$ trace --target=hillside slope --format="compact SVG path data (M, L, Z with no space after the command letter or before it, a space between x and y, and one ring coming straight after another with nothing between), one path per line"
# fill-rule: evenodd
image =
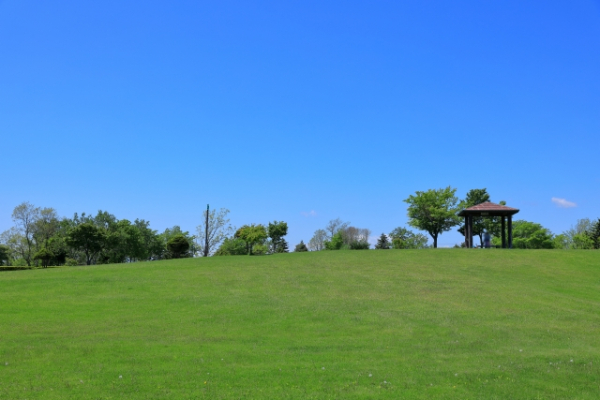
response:
M209 399L326 399L408 398L473 399L597 399L600 395L600 251L544 251L439 249L433 250L346 251L288 254L260 257L222 257L114 265L5 272L0 275L0 399Z

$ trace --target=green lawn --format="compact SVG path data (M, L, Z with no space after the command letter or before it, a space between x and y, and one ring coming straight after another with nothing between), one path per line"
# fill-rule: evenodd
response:
M115 265L0 272L0 399L367 399L372 398L477 399L600 399L600 251L439 250L346 251L288 254L260 257L221 257Z

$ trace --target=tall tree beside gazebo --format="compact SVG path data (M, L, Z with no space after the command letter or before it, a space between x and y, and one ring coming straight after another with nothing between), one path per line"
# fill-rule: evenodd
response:
M449 230L460 223L460 218L456 215L460 208L458 205L459 200L455 195L456 190L449 186L444 189L431 189L427 191L418 191L403 201L409 204L408 211L409 225L422 230L427 231L433 240L433 247L437 249L438 236L442 233Z

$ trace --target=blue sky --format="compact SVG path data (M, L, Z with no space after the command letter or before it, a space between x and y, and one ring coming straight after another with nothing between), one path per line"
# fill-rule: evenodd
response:
M600 138L600 1L489 2L473 1L344 1L235 2L155 1L56 2L0 0L0 130L2 153L0 231L10 228L12 208L24 201L56 209L60 215L107 210L121 219L144 218L158 231L177 224L193 232L206 205L229 208L234 225L282 220L289 222L289 241L292 246L337 217L380 234L407 223L405 198L416 191L452 186L462 198L469 189L487 187L493 201L505 200L522 211L517 217L541 223L557 233L568 229L579 217L600 218L600 170L597 163ZM441 247L462 241L459 233L446 233L439 238ZM566 199L572 207L561 207L551 198Z

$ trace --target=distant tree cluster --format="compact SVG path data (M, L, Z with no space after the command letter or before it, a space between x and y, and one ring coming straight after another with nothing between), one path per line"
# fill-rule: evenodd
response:
M308 244L308 248L313 251L350 249L351 250L364 250L370 248L369 239L371 232L369 229L350 226L350 222L344 222L339 218L330 221L324 229L317 229Z
M95 216L84 214L75 214L73 218L59 217L54 209L37 207L27 202L17 206L12 213L14 226L0 235L0 263L6 265L47 267L51 266L114 263L119 263L146 260L189 257L195 253L197 248L194 242L194 237L175 226L160 233L151 229L148 221L137 219L133 222L126 219L117 219L114 215L100 210Z
M235 255L260 255L280 253L289 253L288 244L284 237L287 235L288 229L287 223L282 221L274 221L266 226L259 224L244 225L235 231L232 237L225 237L222 243L214 254L218 256Z
M177 225L160 233L151 229L148 221L137 219L132 222L126 219L117 219L113 214L100 210L96 215L76 214L71 218L59 217L53 208L41 208L25 202L14 208L12 215L13 227L0 234L0 266L37 266L45 268L49 266L115 263L215 255L259 255L289 252L287 240L288 224L282 221L274 221L267 224L250 224L234 229L229 222L227 209L205 211L195 237ZM464 200L459 200L453 187L416 192L403 201L407 204L408 225L427 233L433 241L432 247L437 248L439 235L455 227L464 237L466 228L458 214L460 210L491 200L486 188L469 190ZM585 217L577 221L571 229L556 235L540 224L523 220L513 221L513 247L527 249L600 249L600 219L593 221ZM307 245L302 241L294 247L294 252L333 250L369 250L370 229L356 227L337 218L330 221L324 228L316 230ZM428 238L425 234L413 232L405 227L398 227L388 234L381 233L374 249L422 249L428 247ZM501 220L497 217L474 217L473 232L482 244L484 232L492 235L492 246L501 247Z

